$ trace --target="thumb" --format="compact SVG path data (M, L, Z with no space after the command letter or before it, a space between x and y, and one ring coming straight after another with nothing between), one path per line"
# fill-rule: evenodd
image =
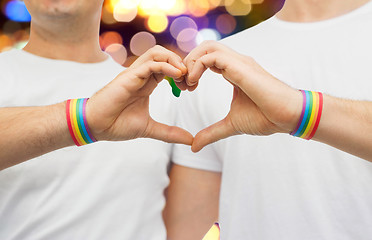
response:
M193 137L192 134L185 130L181 128L173 126L168 126L168 125L157 122L152 119L150 119L150 120L145 137L159 140L170 143L176 143L188 145L191 145L193 141Z
M192 146L192 151L196 153L209 144L210 144L234 135L237 135L238 133L233 126L230 119L229 114L226 118L204 129L198 133L197 134L194 139Z

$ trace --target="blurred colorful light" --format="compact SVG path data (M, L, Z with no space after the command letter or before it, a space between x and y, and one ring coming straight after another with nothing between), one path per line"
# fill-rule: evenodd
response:
M251 10L251 4L249 3L243 2L248 0L226 0L227 3L225 7L227 12L234 16L244 16L249 14Z
M216 7L221 6L224 1L222 0L209 0L210 5L215 8Z
M151 33L147 32L139 32L133 36L130 42L130 49L133 54L137 56L139 56L146 52L149 49L156 45L156 40L154 36Z
M168 19L166 15L161 13L159 14L152 15L148 18L147 23L147 25L150 31L157 33L159 33L165 31L168 26Z
M13 45L13 43L9 36L2 34L0 34L0 49L1 51L5 49L7 49Z
M173 8L166 12L170 16L178 16L184 14L187 10L187 6L185 1L183 0L176 0L174 6L173 4Z
M113 14L116 21L121 22L129 22L136 18L138 12L137 9L138 0L127 0L123 1L123 0L114 6L114 10Z
M192 29L197 30L198 28L198 27L194 20L188 17L183 16L183 17L176 18L172 23L170 27L170 32L173 38L176 40L181 31L182 31L185 29Z
M204 40L219 40L221 35L225 36L242 29L246 26L250 25L252 20L256 22L264 20L260 18L246 18L250 21L242 21L235 16L244 16L250 13L253 4L261 4L265 0L105 0L102 12L103 33L100 37L100 42L101 48L111 54L116 53L121 51L121 57L126 55L126 61L124 65L131 62L150 48L156 44L158 37L161 45L166 46L173 51L181 55L189 52ZM22 0L3 0L2 9L6 17L11 21L4 21L0 34L2 41L0 44L0 51L14 47L19 42L23 42L16 46L21 46L29 38L29 29L24 29L24 24L17 23L16 21L30 21L31 18ZM128 45L123 46L122 35ZM123 23L134 22L130 24L123 25ZM144 27L148 32L137 32L143 31ZM218 10L212 12L216 7ZM278 2L284 2L284 0L280 0ZM174 41L168 37L170 37L177 41ZM22 30L22 34L18 31Z
M13 47L16 49L22 49L27 45L28 41L20 41L16 43Z
M243 2L249 4L249 3L252 4L261 4L265 1L263 0L243 0Z
M114 19L119 22L131 22L137 15L138 11L136 6L134 7L128 7L124 5L120 4L119 4L115 6L113 13Z
M208 40L212 40L217 41L221 39L221 35L215 30L214 29L210 29L206 28L208 29L203 29L200 31L198 33L196 37L196 42L198 45L202 43L204 41Z
M178 34L177 41L178 47L184 52L188 53L189 52L197 46L196 38L198 33L198 31L192 28L188 28L183 30Z
M105 50L105 52L109 54L115 61L121 65L123 65L125 62L127 58L127 51L125 47L121 44L116 43L109 45Z
M115 20L112 12L110 12L108 8L104 7L102 10L102 14L101 18L103 23L108 25L116 23L117 21Z
M31 21L31 17L23 1L15 0L10 0L6 5L4 11L7 18L13 21L20 22L29 22Z
M123 40L120 34L116 32L112 31L110 31L103 33L100 37L100 45L102 50L104 50L110 45L116 43L118 44L122 44L123 42Z
M213 9L212 5L211 7L208 0L190 0L188 1L189 11L193 16L198 17L205 16L212 7Z
M223 34L229 34L235 30L237 23L234 17L228 14L222 14L218 16L216 20L216 27L219 32Z
M215 223L207 233L202 240L220 240L220 229L218 223Z

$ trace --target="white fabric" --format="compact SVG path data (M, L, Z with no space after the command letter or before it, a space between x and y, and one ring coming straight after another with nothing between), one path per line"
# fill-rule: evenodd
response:
M163 193L169 182L167 172L172 146L159 141L147 139L140 139L126 142L100 142L79 148L70 147L56 151L4 170L0 172L0 240L18 240L22 239L43 240L119 239L162 240L167 239L161 213L165 203L165 199ZM110 58L104 62L93 64L87 64L43 58L18 50L0 54L0 107L32 106L53 104L72 98L90 97L98 90L109 82L124 69ZM171 89L167 82L163 81L150 98L150 113L155 120L174 125L175 113L172 109L174 98L171 93Z
M259 240L368 240L372 239L372 167L371 163L315 141L307 141L284 134L276 134L268 137L248 136L235 136L212 145L197 154L191 154L188 147L176 146L173 159L178 164L190 167L214 171L222 171L222 180L220 206L221 240L238 240L246 239ZM285 22L274 17L250 29L223 40L222 43L243 54L251 56L268 71L295 88L319 91L335 96L349 99L372 100L372 1L360 8L342 16L330 20L313 23L295 23ZM233 91L231 85L221 77L209 71L205 73L197 90L183 98L179 113L180 125L194 133L225 117L229 110Z

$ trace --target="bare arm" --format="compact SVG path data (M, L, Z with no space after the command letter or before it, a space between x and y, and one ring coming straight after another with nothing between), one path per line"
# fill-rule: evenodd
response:
M240 134L263 135L268 135L276 133L290 133L295 129L301 115L303 98L301 93L296 89L290 87L268 73L251 58L240 54L221 44L214 42L206 42L193 50L184 60L189 70L186 82L177 83L184 88L194 89L203 72L208 68L217 73L223 75L225 79L234 85L235 89L230 111L227 117L221 121L203 130L196 135L192 147L193 151L199 151L206 145L227 137ZM323 112L318 129L313 139L327 144L372 162L372 106L372 102L347 100L324 95L324 104Z
M65 110L65 103L61 103L59 104L42 107L0 108L0 132L2 137L0 139L0 170L4 169L27 160L44 154L64 147L70 146L74 144L70 136L66 121Z
M202 239L211 227L214 222L218 220L218 211L219 197L221 177L221 173L199 170L185 167L175 164L171 170L170 177L171 181L168 190L167 204L164 213L165 223L167 228L169 240L183 240Z
M149 114L149 97L158 84L166 75L176 79L181 77L188 71L182 63L182 59L174 53L159 46L155 46L143 55L127 69L121 73L110 83L90 98L86 106L86 120L93 135L97 140L118 141L123 141L138 138L152 138L173 143L181 143L191 145L193 138L191 134L184 130L176 127L164 125L153 120ZM60 103L55 105L39 107L0 108L0 170L60 148L70 146L74 144L70 136L66 120L65 103Z
M369 133L372 133L372 102L364 101L347 100L324 95L324 106L322 118L318 130L313 139L322 142L359 157L372 161L372 135Z

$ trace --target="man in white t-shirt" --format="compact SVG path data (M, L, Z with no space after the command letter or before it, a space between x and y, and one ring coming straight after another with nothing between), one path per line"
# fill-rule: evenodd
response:
M283 134L277 134L265 137L242 135L229 138L208 146L196 154L192 154L188 147L176 146L173 158L176 164L171 171L171 183L168 194L166 217L170 238L179 240L198 238L218 217L221 229L221 239L253 239L258 240L287 239L327 239L372 240L372 187L372 164L362 159L315 141L307 141ZM226 39L221 42L239 53L253 57L265 70L294 88L318 91L341 98L371 101L372 77L372 1L344 1L330 0L318 2L301 0L287 0L283 8L277 15L254 27ZM179 125L195 134L206 127L223 119L229 111L233 92L232 85L221 76L209 71L204 74L195 92L188 95L182 101L179 112ZM181 231L193 227L195 231Z
M101 51L98 39L100 16L103 1L80 0L62 1L40 0L30 0L25 2L32 16L30 40L24 50L14 50L0 54L0 240L23 239L91 239L156 239L163 240L167 238L161 212L165 204L164 190L168 184L167 167L170 161L171 145L150 138L171 142L191 144L193 137L184 130L155 122L151 117L165 124L174 125L175 119L173 96L166 82L157 83L166 75L177 78L186 72L180 57L173 53L160 47L155 47L142 56L126 70ZM122 142L99 142L79 148L75 146L69 131L65 113L66 99L91 97L86 106L86 119L93 136L99 140L129 140Z

